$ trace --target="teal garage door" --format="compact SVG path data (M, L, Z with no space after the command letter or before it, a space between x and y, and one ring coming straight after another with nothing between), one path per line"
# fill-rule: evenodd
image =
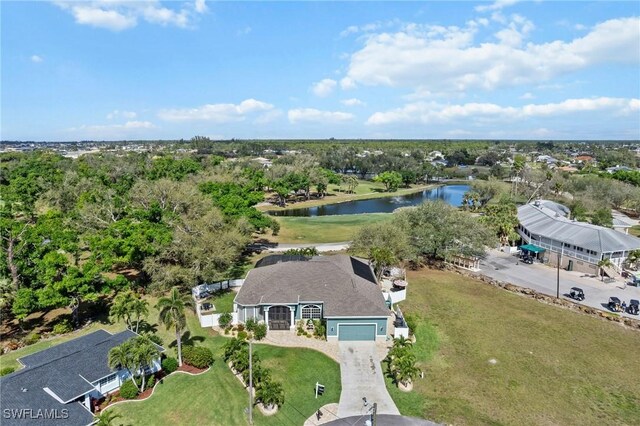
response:
M339 324L338 329L339 334L337 339L340 341L375 341L376 325L374 324Z

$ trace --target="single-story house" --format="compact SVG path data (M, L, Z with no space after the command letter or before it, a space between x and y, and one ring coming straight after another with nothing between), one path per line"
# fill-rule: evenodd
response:
M609 228L569 219L569 209L560 204L545 200L538 200L518 207L518 215L519 223L517 231L526 245L535 246L532 250L543 260L555 266L560 255L561 267L582 272L595 274L598 270L597 264L604 259L609 259L619 273L630 252L640 249L640 239L630 235Z
M372 268L366 261L347 255L305 257L275 255L264 258L247 274L244 283L234 301L234 308L238 315L239 322L245 322L251 318L266 323L269 330L295 330L297 320L317 319L326 321L327 340L337 341L370 340L387 340L387 326L392 313L383 296Z
M0 399L2 407L2 425L87 425L92 424L95 420L92 413L93 403L110 393L115 392L130 375L126 370L113 370L108 367L108 354L111 349L138 335L128 329L116 334L111 334L104 330L98 330L89 334L18 359L25 368L0 378ZM148 374L161 370L160 358L144 371ZM161 353L165 349L158 346Z

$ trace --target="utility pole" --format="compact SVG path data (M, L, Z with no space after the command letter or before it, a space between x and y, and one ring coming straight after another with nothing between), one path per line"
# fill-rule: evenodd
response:
M377 403L373 403L372 412L372 426L376 426L377 407Z
M249 341L249 372L250 370L249 379L249 423L253 425L252 416L253 395L252 380L252 342L250 338Z
M556 298L559 298L559 288L560 270L560 266L562 258L561 252L558 252L557 267L557 293Z

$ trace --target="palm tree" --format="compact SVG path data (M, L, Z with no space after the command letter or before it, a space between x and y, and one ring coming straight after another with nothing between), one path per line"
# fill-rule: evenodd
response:
M416 359L414 355L407 353L406 355L395 360L394 365L393 372L396 382L405 386L413 380L420 372L416 365Z
M637 264L640 259L640 250L634 250L630 252L629 253L627 259L628 264L634 269L638 268L637 267Z
M116 322L124 320L127 328L131 329L130 311L129 306L132 296L132 291L125 291L117 294L110 309L109 314L110 319L112 322Z
M123 416L118 414L112 410L105 410L96 416L96 423L94 423L94 426L114 426L114 420Z
M284 392L281 383L268 379L266 380L262 381L256 390L256 394L255 395L256 401L260 401L265 407L265 408L270 409L274 406L280 406L284 404Z
M138 369L138 370L142 377L142 379L140 391L144 393L146 377L144 370L148 366L156 359L160 357L160 353L158 349L148 337L144 336L135 339L135 342L133 346L134 356Z
M604 268L611 267L613 266L613 264L609 258L605 258L601 260L600 260L597 265L600 269L601 277L602 281L604 281Z
M173 287L168 297L164 297L159 300L156 307L159 311L159 321L164 324L167 330L173 327L175 328L179 366L182 366L181 339L183 330L186 326L186 316L185 312L186 308L194 309L194 304L193 300L189 295L181 296L178 287Z
M126 341L120 345L113 347L108 354L108 366L113 369L126 369L131 376L133 376L132 370L134 372L136 365L134 357L133 359L132 341ZM135 386L139 389L134 379L133 381Z
M135 326L135 332L138 333L139 324L140 324L142 317L146 317L149 313L148 308L148 302L140 297L136 297L131 302L130 307L131 315L136 317Z

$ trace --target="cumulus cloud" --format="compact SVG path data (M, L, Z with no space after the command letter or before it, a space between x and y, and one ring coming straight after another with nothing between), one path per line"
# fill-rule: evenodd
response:
M597 24L585 35L569 41L556 40L544 43L523 42L533 29L533 23L518 15L512 15L506 25L495 34L496 42L475 42L474 38L478 25L469 23L464 27L448 27L408 24L398 32L373 34L366 39L363 47L351 55L346 74L341 81L341 87L346 88L361 85L421 88L429 91L463 91L473 88L492 90L498 87L544 82L557 76L602 63L623 63L636 64L640 62L640 18L633 17L613 19Z
M351 98L349 99L342 100L340 101L343 105L348 106L364 106L367 104L362 101L356 98Z
M485 5L475 6L475 10L479 12L496 11L500 10L506 7L511 6L518 2L518 0L496 0L495 2L489 5Z
M44 60L41 56L33 54L30 58L31 61L35 63L40 63L44 61Z
M526 100L530 99L534 99L535 97L536 96L529 92L527 92L525 93L518 98Z
M194 108L172 109L161 110L157 115L162 119L168 121L208 121L218 123L225 123L242 121L246 119L248 114L269 111L275 107L271 104L253 99L247 99L238 104L209 104Z
M288 118L291 123L307 122L324 123L338 123L353 120L354 114L337 111L336 112L326 111L310 108L303 108L301 109L292 109L288 111Z
M140 20L165 26L171 25L184 28L189 26L194 15L206 12L207 8L204 0L196 0L192 6L186 6L180 9L174 9L163 6L158 0L138 1L104 0L95 0L91 1L55 1L54 3L62 9L70 13L78 24L108 29L114 31L120 31L135 27Z
M503 106L491 103L470 103L455 105L446 105L433 102L421 102L411 103L399 108L384 112L376 112L369 117L366 124L373 125L382 125L398 123L420 123L425 124L450 122L459 119L470 119L476 121L492 121L522 119L586 112L602 111L617 115L626 115L640 111L640 99L632 99L601 97L599 98L590 98L568 99L560 103L530 104L521 107Z
M123 118L131 120L136 118L137 116L136 112L130 111L125 111L115 110L107 114L106 118L110 120L118 118Z
M337 85L337 81L330 79L326 78L318 82L312 84L311 89L314 94L319 97L324 97L328 96L333 92Z

